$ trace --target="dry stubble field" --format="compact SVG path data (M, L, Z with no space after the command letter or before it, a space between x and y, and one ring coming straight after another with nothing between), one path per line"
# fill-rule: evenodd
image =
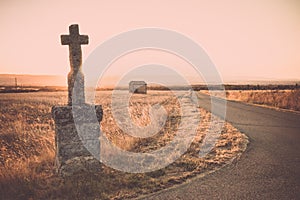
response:
M227 90L226 93L226 97L228 100L232 100L245 102L250 103L267 106L277 108L285 109L289 110L300 111L300 89L295 89L291 90ZM210 92L206 91L202 91L202 92L207 94ZM214 93L217 95L218 97L218 93Z
M187 152L172 164L162 169L153 172L132 174L118 171L101 164L102 171L100 174L82 173L64 179L56 175L54 164L55 151L54 130L54 123L51 117L51 106L56 105L62 105L66 103L66 92L53 92L41 93L11 94L0 94L0 199L121 199L134 197L167 188L183 182L187 179L197 175L213 171L225 165L241 155L248 142L246 137L228 123L224 126L223 130L213 150L203 158L199 158L198 153L200 149L200 144L205 136L211 119L211 114L200 108L201 122L198 127L196 136ZM111 94L107 92L98 92L96 96L96 103L101 104L104 110L104 117L101 123L101 128L112 142L127 151L140 152L145 152L160 148L170 142L176 133L179 124L181 120L181 114L178 101L170 91L151 91L146 95L134 95L131 99L129 108L132 119L136 124L143 126L148 124L150 119L148 113L150 106L159 103L164 106L168 114L167 120L162 130L153 137L144 139L138 139L130 136L119 128L111 114L111 108L110 104Z

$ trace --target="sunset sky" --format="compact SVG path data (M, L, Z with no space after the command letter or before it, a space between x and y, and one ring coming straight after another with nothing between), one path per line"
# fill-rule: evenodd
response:
M208 1L196 0L191 1L163 0L153 0L149 1L141 0L115 1L117 0L81 1L76 0L60 1L27 0L23 1L11 0L0 0L0 74L31 74L66 75L69 71L68 48L60 45L60 34L68 34L68 26L73 23L78 23L80 27L80 33L89 35L90 40L89 45L82 46L84 59L100 44L114 35L134 29L146 27L157 27L176 31L189 37L199 44L206 52L216 66L224 80L271 79L299 79L300 75L300 4L298 0L226 0L222 1L212 0ZM178 59L164 54L160 55L156 52L152 58L154 63L165 62L171 65L176 65ZM116 70L112 70L108 76L118 76L118 69L125 70L130 62L122 62L115 66ZM139 60L138 64L143 64L147 51L142 56L138 53L134 56L129 57L134 60ZM182 65L177 67L183 69L189 66Z

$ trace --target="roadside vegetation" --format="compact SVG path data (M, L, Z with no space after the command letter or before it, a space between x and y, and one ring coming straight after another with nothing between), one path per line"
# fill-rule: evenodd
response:
M203 173L208 173L221 167L239 157L247 145L247 138L227 122L215 147L205 158L199 158L197 153L200 149L200 145L206 133L212 115L199 107L201 118L201 123L198 128L197 135L188 151L175 162L167 167L153 172L137 174L124 173L105 166L101 165L102 172L98 174L92 173L79 174L63 179L56 174L54 163L55 155L54 124L51 114L52 105L63 105L67 103L66 92L39 92L35 93L0 94L0 199L121 199L135 197L139 195L157 191L183 182L187 179ZM149 121L148 111L151 104L162 103L168 112L168 119L161 133L151 138L143 140L132 138L118 128L111 114L110 101L111 95L109 91L102 91L97 94L97 103L103 105L104 115L101 127L115 144L124 149L136 152L142 152L158 148L168 143L176 133L176 128L180 122L180 114L177 99L169 92L149 92L147 99L145 95L140 95L131 101L130 108L131 116L134 122L141 125L146 125Z
M290 90L227 90L226 93L226 98L229 100L234 100L239 101L256 104L268 106L276 108L287 109L289 110L300 111L300 89L294 89ZM206 91L202 91L202 92L207 94L210 92ZM216 95L219 93L215 93Z

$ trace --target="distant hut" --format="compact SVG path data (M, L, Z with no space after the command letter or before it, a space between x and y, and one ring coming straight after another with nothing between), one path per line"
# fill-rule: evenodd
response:
M145 81L131 81L129 84L129 92L131 93L146 94L147 92L147 85Z

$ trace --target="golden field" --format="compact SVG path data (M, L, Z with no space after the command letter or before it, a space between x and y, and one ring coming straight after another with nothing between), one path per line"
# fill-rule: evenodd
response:
M293 89L291 90L227 90L226 93L226 98L229 100L233 100L262 105L268 106L276 108L287 109L289 110L300 111L300 89ZM202 91L202 92L207 94L210 92L206 91Z
M200 107L201 122L198 127L196 136L187 152L172 164L162 169L153 172L132 174L118 171L101 164L102 172L98 174L92 173L77 174L71 177L61 178L55 172L54 160L55 156L54 125L51 114L51 106L67 104L67 92L37 92L39 93L0 94L0 108L1 112L0 119L0 199L119 199L130 198L167 188L200 174L212 172L239 157L247 145L247 138L231 125L226 123L212 151L202 159L198 155L200 145L204 138L210 123L215 117ZM138 139L128 135L118 127L111 113L111 92L107 91L97 92L96 103L103 106L104 114L100 129L105 132L110 140L119 147L125 150L135 152L144 152L159 148L169 143L176 133L178 125L181 121L180 107L176 98L170 91L151 91L146 95L134 95L129 104L129 110L133 121L140 126L148 125L150 119L148 113L150 106L159 103L164 107L168 114L167 120L162 130L151 138Z

